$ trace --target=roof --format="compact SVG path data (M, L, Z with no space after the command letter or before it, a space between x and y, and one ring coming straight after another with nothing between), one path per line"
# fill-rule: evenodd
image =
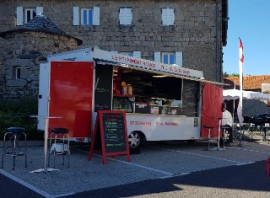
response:
M270 75L264 75L260 76L244 76L243 79L243 89L246 90L260 90L261 88L262 83L270 83ZM228 88L234 88L234 82L238 88L239 86L239 76L234 76L230 77L224 77L224 83L229 84L230 84L230 86L224 88L230 89Z
M27 23L22 26L19 26L18 28L0 33L0 37L4 37L9 34L16 32L43 32L45 33L59 35L64 36L69 38L73 38L78 41L78 45L80 45L82 44L82 40L78 39L67 34L62 30L55 25L49 18L43 15L36 15L34 18Z

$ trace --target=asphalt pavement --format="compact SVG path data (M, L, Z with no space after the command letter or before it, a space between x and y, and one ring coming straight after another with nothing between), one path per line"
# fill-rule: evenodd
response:
M190 174L166 179L159 179L151 180L113 187L79 193L67 197L74 198L81 198L92 197L99 198L138 197L190 197L188 198L197 197L258 197L256 198L265 197L270 197L270 177L265 175L266 165L265 160L247 165L227 167L195 172Z
M0 197L70 197L163 197L187 197L191 198L200 197L234 197L238 198L243 197L270 197L270 177L266 175L266 160L270 155L270 144L267 142L251 142L243 141L240 146L238 141L227 146L225 150L213 151L206 151L207 146L207 142L198 142L191 144L184 142L150 143L143 146L140 154L131 154L131 162L127 162L126 156L118 156L114 158L107 157L107 163L103 166L101 156L95 154L90 162L88 160L89 148L89 144L77 145L71 145L70 166L68 168L66 162L63 167L61 155L56 158L56 168L60 170L47 173L32 173L30 172L42 167L44 163L43 146L28 147L28 165L26 169L24 166L24 158L20 157L16 160L16 165L15 170L12 170L12 158L5 157L4 169L0 169ZM211 148L217 147L215 144L211 144Z

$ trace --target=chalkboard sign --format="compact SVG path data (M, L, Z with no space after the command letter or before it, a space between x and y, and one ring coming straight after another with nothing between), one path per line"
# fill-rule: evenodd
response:
M112 94L112 81L113 71L113 67L109 65L97 65L96 67L95 94L95 111L102 110L111 110Z
M99 153L101 152L103 156L103 163L106 164L106 156L127 155L127 161L130 161L130 157L128 139L126 124L125 112L119 111L112 111L98 110L97 116L93 135L91 141L90 153L89 154L88 159L91 160L92 155L94 152ZM97 146L94 145L99 145Z

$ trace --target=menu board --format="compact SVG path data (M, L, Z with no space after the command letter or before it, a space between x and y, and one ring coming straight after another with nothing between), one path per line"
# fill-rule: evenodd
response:
M103 156L103 163L106 164L106 157L108 156L127 155L127 161L130 161L130 156L127 131L125 112L121 111L114 111L98 110L97 116L93 135L91 139L91 143L90 152L88 158L90 160L94 152L100 153L100 150Z
M102 110L111 110L112 96L112 80L113 70L112 66L108 65L97 65L96 69L95 92L95 111Z
M106 152L113 152L126 151L126 137L124 119L124 114L122 113L102 113L103 128L104 134L105 148Z

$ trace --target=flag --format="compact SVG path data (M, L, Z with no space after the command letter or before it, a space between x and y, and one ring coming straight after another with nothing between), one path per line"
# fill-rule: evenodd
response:
M243 95L242 91L243 89L243 58L244 60L243 51L243 45L241 40L239 37L239 80L240 84L239 82L240 88L240 97L238 106L237 111L238 119L240 123L242 123L244 119L243 120L242 111Z
M241 40L239 37L239 61L241 61L243 63L244 58L243 53L243 45Z

